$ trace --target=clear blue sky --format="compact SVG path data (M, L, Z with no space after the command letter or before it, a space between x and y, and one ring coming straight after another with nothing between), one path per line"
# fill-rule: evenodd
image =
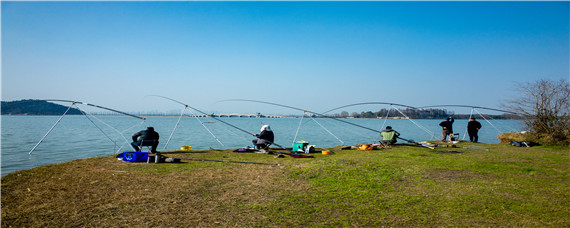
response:
M540 79L569 79L569 2L34 2L2 2L2 100L37 99L62 99L82 101L130 112L179 110L181 106L169 101L146 95L155 94L173 98L208 112L275 113L296 113L292 110L241 102L215 103L226 98L255 99L299 107L319 112L351 103L377 101L398 103L416 106L443 104L462 104L497 108L503 100L516 96L514 82L530 82ZM381 108L364 106L355 109L365 111Z

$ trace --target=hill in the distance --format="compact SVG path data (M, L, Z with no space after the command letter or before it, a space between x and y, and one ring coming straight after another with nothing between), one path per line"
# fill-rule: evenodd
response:
M62 115L68 108L68 107L61 105L41 100L21 100L17 101L1 101L1 114L4 115ZM75 108L71 108L67 114L72 115L82 115L81 111Z

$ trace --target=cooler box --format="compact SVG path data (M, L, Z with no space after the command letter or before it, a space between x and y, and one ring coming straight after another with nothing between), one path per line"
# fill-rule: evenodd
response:
M147 162L148 157L148 153L144 152L124 152L116 156L118 159L127 162Z
M302 141L298 141L294 143L293 144L292 151L296 152L299 151L304 152L306 148L309 143L309 142Z

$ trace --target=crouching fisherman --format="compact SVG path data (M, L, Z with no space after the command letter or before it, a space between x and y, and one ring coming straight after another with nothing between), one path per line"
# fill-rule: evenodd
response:
M274 141L274 134L271 129L269 125L263 125L260 131L261 131L260 134L251 134L254 136L258 138L258 139L251 140L256 150L263 150L268 149L269 145L271 145Z
M382 138L381 143L383 147L388 147L391 145L396 143L397 141L397 137L401 134L394 130L393 130L391 126L387 126L385 130L382 131L380 135L382 136Z
M142 147L145 146L151 146L151 153L157 153L156 149L159 143L159 134L155 131L153 127L149 127L145 130L140 131L136 133L132 136L133 143L132 141L131 145L135 150L136 151L141 151Z

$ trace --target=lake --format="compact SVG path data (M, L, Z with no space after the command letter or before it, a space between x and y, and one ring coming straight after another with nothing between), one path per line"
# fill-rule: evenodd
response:
M164 148L179 118L175 117L149 117L146 121L124 116L65 116L61 121L34 151L30 156L30 151L57 121L60 116L1 116L1 171L3 175L19 170L84 158L109 155L132 150L130 146L131 135L152 125L160 135L160 143L157 150L176 150L183 146L192 146L193 150L216 149L230 149L251 146L251 141L254 137L211 118L182 117L166 148ZM233 118L225 117L220 119L248 132L258 133L263 124L269 124L275 134L275 143L291 148L293 141L305 140L318 147L326 148L341 145L353 145L363 143L372 143L378 139L378 133L359 127L331 119L321 118ZM384 126L391 126L400 133L402 138L416 141L441 140L441 128L437 125L443 120L369 119L342 119L349 122L374 129L380 129ZM521 131L523 126L521 120L492 120L488 122L482 119L477 119L483 126L479 133L479 142L498 144L497 134L506 132ZM460 119L454 122L454 130L463 139L468 120Z

